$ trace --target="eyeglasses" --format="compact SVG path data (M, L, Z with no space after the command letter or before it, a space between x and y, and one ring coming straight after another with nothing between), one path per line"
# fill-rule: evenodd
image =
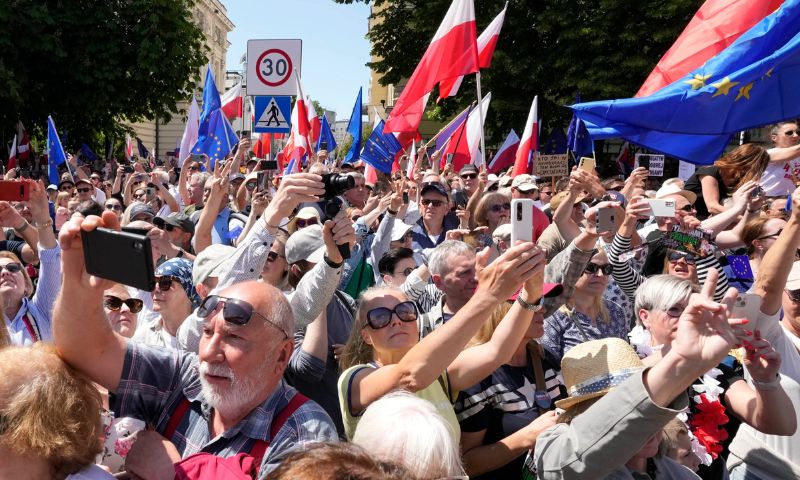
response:
M133 198L137 199L144 198L146 195L146 193L140 193L138 194L134 193L133 196Z
M796 136L796 135L800 136L800 130L791 130L784 132L784 135L787 136Z
M20 263L13 262L4 265L0 265L0 273L4 269L13 274L13 273L17 273L21 271L23 267Z
M87 193L91 191L91 189L89 188L79 188L76 190L80 193Z
M498 213L504 210L506 211L510 211L511 207L510 203L505 203L503 204L498 204L492 205L489 209L491 212Z
M423 206L437 208L443 206L445 202L441 200L428 199L424 198L420 200L420 202Z
M397 275L402 274L407 277L415 270L415 267L409 267L401 271L395 272L393 272L393 275Z
M299 228L304 228L307 226L314 225L318 223L318 219L316 217L312 217L308 219L297 218L296 222L296 226Z
M417 312L415 304L409 300L398 304L392 309L384 307L380 307L367 311L367 323L371 328L376 330L381 329L387 326L391 323L392 315L396 315L402 322L415 322L417 319Z
M122 206L118 204L106 204L105 207L105 209L109 210L120 211L122 210Z
M468 179L476 179L478 176L478 174L474 173L465 173L467 174L462 174L461 173L460 178L465 180Z
M694 212L696 211L696 207L693 205L689 204L677 209L686 212Z
M279 257L281 258L285 258L285 256L273 251L270 251L267 255L267 262L271 263L276 261Z
M590 262L587 265L585 269L585 273L592 275L597 275L600 271L606 276L612 275L613 267L611 264L604 264L602 265Z
M139 299L134 298L130 298L123 300L115 296L107 295L104 300L104 307L110 310L115 311L119 311L124 303L132 313L138 313L142 310L143 306L143 301Z
M769 238L777 237L782 233L783 229L779 229L779 230L771 234L766 235L756 238L759 240L761 240Z
M173 282L179 282L179 279L172 276L157 276L155 277L157 284L158 288L163 291L167 291L171 289L173 285Z
M793 290L785 289L785 291L791 300L795 303L800 303L800 290Z
M101 181L102 179L99 177L93 176L89 178L91 178L91 180Z
M249 323L253 315L257 315L265 321L282 331L287 339L290 335L287 331L280 327L268 318L253 309L255 308L247 301L215 295L210 295L204 299L197 311L198 318L206 318L217 310L220 305L223 305L222 315L225 321L239 326L243 326Z
M672 318L679 318L683 312L683 311L686 307L683 305L673 305L673 306L666 310L665 311L666 315Z
M690 254L685 254L687 253L673 251L668 253L667 258L670 263L676 263L682 259L689 265L695 265L697 261L696 257Z
M14 204L14 208L19 211L23 211L24 210L29 207L28 206L27 203L23 202L19 202Z

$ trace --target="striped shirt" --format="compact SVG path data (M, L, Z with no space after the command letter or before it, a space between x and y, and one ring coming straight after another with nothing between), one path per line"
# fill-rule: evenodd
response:
M36 340L31 335L23 317L27 316L28 321L39 339L47 341L52 340L52 331L51 322L53 306L60 289L62 276L60 246L47 249L39 246L40 270L36 291L31 298L23 298L20 309L11 321L6 320L6 324L12 345L32 345Z

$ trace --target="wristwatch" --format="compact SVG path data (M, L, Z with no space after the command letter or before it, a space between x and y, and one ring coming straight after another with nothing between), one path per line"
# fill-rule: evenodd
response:
M522 294L518 295L516 300L518 304L524 308L524 309L532 311L535 313L541 312L545 307L541 304L541 297L537 302L532 304L527 302L522 298Z

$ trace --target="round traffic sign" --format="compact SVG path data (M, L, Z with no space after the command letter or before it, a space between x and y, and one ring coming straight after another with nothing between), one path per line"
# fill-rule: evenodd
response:
M274 87L282 85L290 78L293 67L290 56L282 50L278 49L270 49L263 52L258 58L256 66L256 72L258 77L261 82L268 86Z

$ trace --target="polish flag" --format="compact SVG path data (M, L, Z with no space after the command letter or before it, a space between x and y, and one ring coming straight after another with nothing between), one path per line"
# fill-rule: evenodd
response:
M132 161L133 153L133 147L132 140L130 136L131 135L126 134L125 152L125 157L128 162Z
M476 26L473 0L454 0L423 57L406 84L385 125L385 131L390 132L403 131L404 125L413 126L416 131L422 116L422 112L415 118L403 118L405 111L415 107L417 102L432 90L435 85L443 80L477 72L479 68L478 54L476 38Z
M269 133L260 133L258 137L253 145L252 150L256 158L268 158L271 154L271 140L272 135Z
M517 152L521 141L516 133L512 128L503 144L488 165L488 173L493 173L498 174L514 164Z
M486 68L490 67L492 57L498 41L500 32L503 24L508 2L507 2L504 8L486 28L477 39L477 44L479 59L479 68ZM453 96L457 93L463 79L463 75L458 77L447 79L442 81L439 86L439 100Z
M478 108L482 108L482 117L485 121L492 93L488 93L481 102L479 106L471 111L468 118L461 128L453 132L450 138L450 141L441 160L441 169L446 164L447 156L451 153L453 157L452 163L454 172L459 172L464 165L472 163L479 167L481 166L481 157L479 153L480 147L480 137L482 128L481 117Z
M681 34L652 71L635 96L640 97L647 96L680 79L729 46L745 32L781 6L784 0L707 0L700 8Z
M310 132L311 136L310 140L312 144L316 145L319 139L320 134L321 130L321 122L310 97L306 96L306 104L308 112L308 121L310 128Z
M416 140L413 140L411 149L408 160L406 172L406 178L412 179L416 166L417 159L416 156Z
M17 148L18 160L28 160L30 153L30 138L21 121L18 121L17 126L17 138L19 138L19 142Z
M11 146L11 149L7 166L7 170L15 169L17 165L17 138L16 133Z
M221 110L229 120L236 118L243 118L243 106L242 87L241 83L238 83L222 95L220 99L221 103Z
M538 96L535 96L532 105L522 138L518 149L516 155L512 177L522 174L526 174L531 172L530 163L531 154L538 151Z
M407 132L417 132L423 114L430 96L430 92L428 92L420 99L411 105L403 112L395 115L394 109L388 118L393 120L396 126L394 130L391 130L396 134Z
M199 128L200 110L196 100L193 97L187 117L187 121L180 145L179 154L177 161L178 167L181 167L186 159L191 155L192 148L197 142L199 134Z
M299 168L299 160L309 152L309 136L311 132L311 127L309 123L309 113L299 77L295 70L295 76L298 94L296 100L291 116L292 128L286 146L283 151L285 158L289 160L297 158Z

